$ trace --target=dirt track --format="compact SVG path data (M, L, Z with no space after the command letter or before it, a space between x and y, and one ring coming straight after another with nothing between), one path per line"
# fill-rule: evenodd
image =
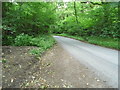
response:
M91 70L83 65L78 61L72 57L71 56L68 52L64 51L59 45L55 45L55 46L42 55L41 59L40 57L36 58L35 56L29 54L28 51L33 48L37 48L35 47L17 47L3 46L3 54L4 52L3 59L4 57L7 61L7 62L3 64L3 87L28 87L37 88L42 87L40 88L49 87L53 88L57 87L74 88L102 88L111 87L107 85L105 81L100 80Z

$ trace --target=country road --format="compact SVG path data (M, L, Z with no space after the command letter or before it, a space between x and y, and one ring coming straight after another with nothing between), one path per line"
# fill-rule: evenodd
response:
M94 72L95 72L95 74L99 76L102 80L107 81L108 84L115 88L119 87L118 86L118 51L116 50L106 48L90 44L86 43L76 40L60 36L53 36L61 47L62 46L64 49L65 50L71 54L71 56L72 56L81 63L85 65L89 68Z

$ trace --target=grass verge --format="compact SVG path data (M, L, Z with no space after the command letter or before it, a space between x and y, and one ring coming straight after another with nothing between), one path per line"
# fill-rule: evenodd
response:
M40 48L38 49L39 48L30 50L30 53L36 55L40 55L45 51L50 48L56 43L54 39L51 35L47 34L42 34L35 36L31 36L27 34L21 33L23 34L18 35L15 39L15 44L13 45L18 46L36 46Z
M93 36L87 37L87 41L82 37L78 36L74 36L66 34L58 34L56 35L63 36L71 38L85 42L97 45L105 47L114 49L119 50L120 50L120 46L117 44L120 43L120 42L117 42L119 41L112 38L105 38Z

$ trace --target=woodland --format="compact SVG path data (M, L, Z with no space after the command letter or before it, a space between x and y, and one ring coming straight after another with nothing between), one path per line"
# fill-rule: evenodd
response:
M119 35L118 33L120 29L118 24L119 22L118 18L119 14L118 14L120 6L118 2L93 2L87 1L89 2L83 2L75 1L73 2L3 2L2 5L2 40L2 44L7 46L11 45L12 46L37 46L42 48L45 49L52 47L55 43L55 41L52 36L55 35L59 35L77 39L82 41L86 41L86 42L95 44L111 48L118 49L119 49L118 45L118 41Z
M90 1L86 2L74 1L72 2L3 2L2 5L2 61L1 59L2 65L2 87L13 88L39 88L39 87L43 89L48 88L69 88L73 87L90 88L106 88L110 87L105 84L110 81L101 80L100 77L94 76L95 72L92 73L90 69L82 64L81 64L68 53L63 48L58 45L56 39L55 41L54 36L61 36L75 39L86 43L84 45L88 43L100 46L104 47L109 48L111 54L106 55L108 59L110 58L111 60L104 61L104 54L104 48L103 49L103 54L101 51L99 58L99 53L100 47L97 48L95 52L91 54L92 50L88 52L87 51L87 47L89 50L89 45L86 47L81 46L80 53L81 56L86 54L85 52L87 52L88 57L88 62L89 60L89 56L92 61L92 54L96 61L98 56L98 61L103 62L103 66L101 63L98 67L103 68L104 64L106 66L108 71L110 71L116 75L116 73L111 71L111 68L117 72L116 68L118 64L116 64L116 59L112 61L112 59L110 57L111 55L116 58L113 49L117 54L117 50L120 50L119 42L120 21L119 21L120 3L118 2L92 2ZM97 62L90 62L95 66L99 65L99 64L94 65ZM110 69L107 66L110 64ZM76 44L75 50L77 51ZM69 47L73 52L74 50ZM94 53L99 52L96 55ZM73 86L77 84L79 86ZM66 82L67 80L71 83ZM106 72L107 74L112 75ZM102 54L103 57L101 58ZM117 77L112 77L115 78Z

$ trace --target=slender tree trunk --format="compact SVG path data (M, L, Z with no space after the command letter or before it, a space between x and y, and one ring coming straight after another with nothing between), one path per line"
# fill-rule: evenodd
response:
M77 25L78 23L77 13L76 6L76 2L74 0L74 8L76 20Z

